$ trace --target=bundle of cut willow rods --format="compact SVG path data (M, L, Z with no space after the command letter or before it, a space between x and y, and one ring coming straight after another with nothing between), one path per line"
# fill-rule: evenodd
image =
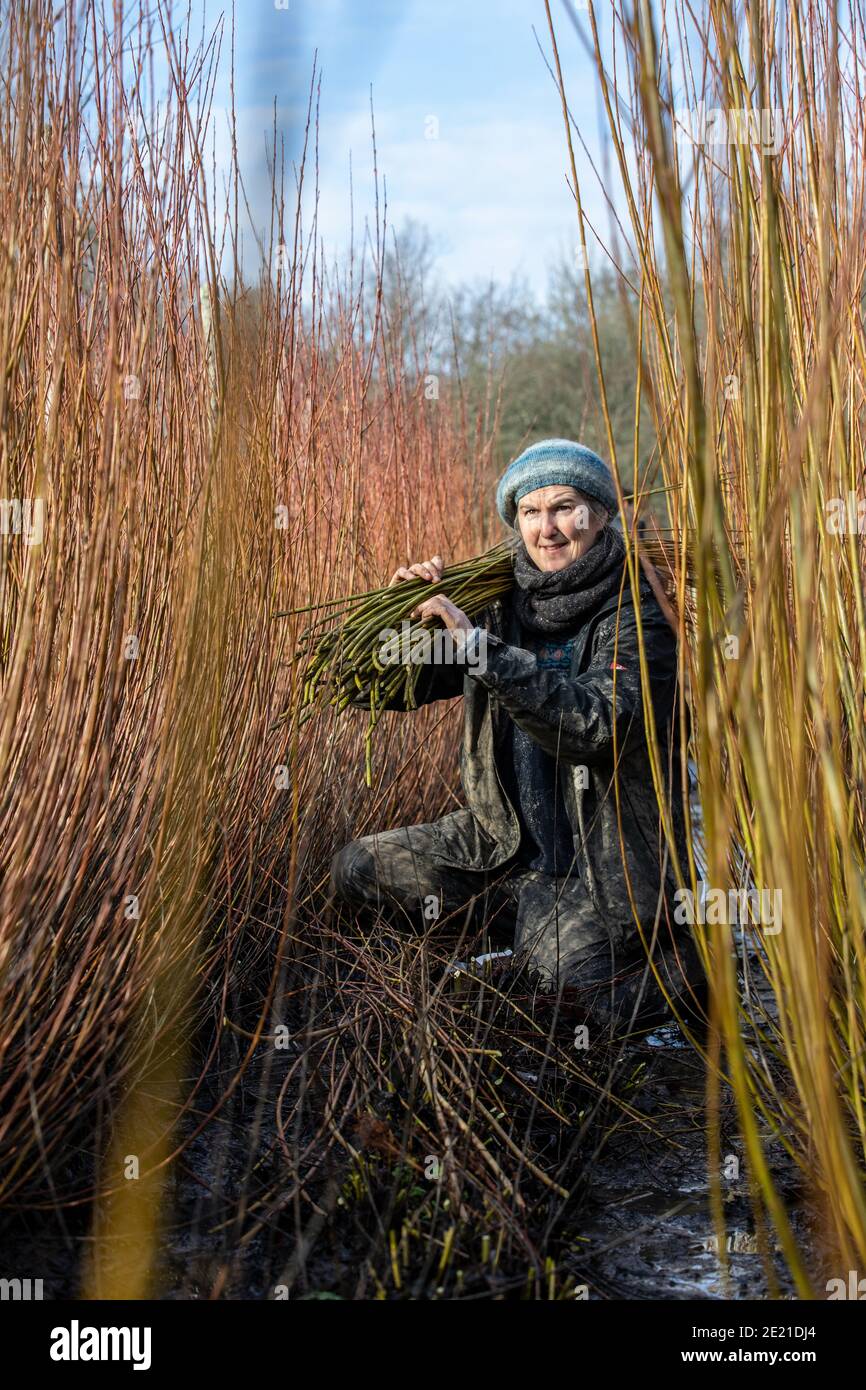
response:
M295 658L302 666L303 690L300 725L312 715L321 695L340 712L351 704L367 704L370 719L365 736L365 781L372 786L371 739L383 711L402 689L402 706L415 709L415 689L423 666L417 657L417 635L439 625L438 621L411 622L400 652L410 658L404 661L383 660L383 631L396 631L422 601L443 593L475 622L492 602L509 592L514 584L513 561L516 539L509 539L473 558L445 568L436 583L419 578L333 600L327 600L275 614L278 618L302 613L321 614L302 633ZM674 551L671 542L658 537L642 539L642 546L653 563L665 562L670 571ZM272 727L279 727L290 717L286 713Z
M415 689L423 664L416 658L401 662L383 660L383 632L396 632L420 603L438 594L444 594L475 621L488 605L512 589L514 540L508 540L471 559L446 567L436 583L420 578L281 613L276 617L306 612L322 614L301 634L296 659L303 667L303 691L300 724L310 717L320 696L327 695L328 703L339 711L364 699L369 708L369 721L365 737L365 780L372 786L371 746L374 730L385 707L402 690L402 702L407 709L415 708ZM417 636L440 624L437 620L411 623L400 648L403 655L418 651Z

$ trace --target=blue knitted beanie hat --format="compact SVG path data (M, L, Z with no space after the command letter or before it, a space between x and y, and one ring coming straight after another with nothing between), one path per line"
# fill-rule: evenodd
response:
M619 506L615 485L609 469L600 457L587 447L570 440L556 438L543 440L530 446L508 465L497 486L496 499L497 510L505 524L516 529L517 504L522 497L538 488L554 485L571 486L607 507L612 513L618 513Z

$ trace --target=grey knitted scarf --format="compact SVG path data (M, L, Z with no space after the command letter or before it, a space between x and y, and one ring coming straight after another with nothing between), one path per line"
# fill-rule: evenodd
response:
M540 570L530 558L522 541L518 543L514 556L515 587L512 592L512 603L521 625L539 636L560 634L573 631L603 601L620 591L626 546L619 530L609 525L601 533L588 551L562 570L548 572Z

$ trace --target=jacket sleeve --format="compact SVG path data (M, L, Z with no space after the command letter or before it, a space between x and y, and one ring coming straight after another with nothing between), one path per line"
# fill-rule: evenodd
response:
M593 639L593 652L589 668L578 676L540 667L534 654L487 634L485 667L469 671L470 678L483 684L519 726L548 752L567 762L579 764L612 756L614 737L619 751L625 751L644 738L640 666L636 616L630 604L600 621ZM658 723L669 717L676 686L676 639L656 603L643 603L641 617L655 715Z

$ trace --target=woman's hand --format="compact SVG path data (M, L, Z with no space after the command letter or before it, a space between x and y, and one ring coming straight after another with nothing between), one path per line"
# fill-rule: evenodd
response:
M444 595L440 593L424 601L411 611L410 617L422 620L435 617L441 619L449 630L453 632L470 632L475 626L464 612Z
M421 620L429 618L439 618L450 631L470 632L474 626L466 614L444 595L436 595L418 605L409 616ZM400 567L394 574L389 582L389 588L398 583L419 577L434 582L440 580L445 566L441 555L434 555L430 560L407 567Z
M389 582L388 587L393 587L397 582L411 580L418 577L434 582L441 578L444 566L442 556L434 555L430 560L417 563L409 567L401 567L396 570Z

